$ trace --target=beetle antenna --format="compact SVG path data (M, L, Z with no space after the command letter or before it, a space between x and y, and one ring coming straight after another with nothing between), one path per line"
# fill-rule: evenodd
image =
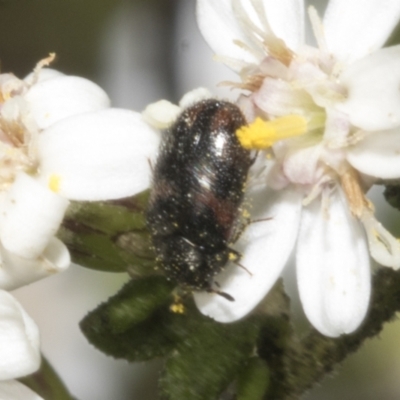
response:
M269 217L267 218L253 219L249 221L249 224L255 223L262 222L270 220L274 219L272 218L274 217Z
M228 293L213 289L214 288L210 288L206 290L208 291L206 292L213 293L217 294L231 302L235 301L235 299L230 295ZM217 285L219 286L218 283Z
M248 269L243 265L237 261L234 261L234 263L243 269L251 276L253 276L253 275L250 271L249 269Z

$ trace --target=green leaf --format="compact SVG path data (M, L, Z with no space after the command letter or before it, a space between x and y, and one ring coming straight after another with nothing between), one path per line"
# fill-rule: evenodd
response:
M106 354L131 361L143 361L158 357L166 357L165 367L160 382L161 396L169 400L217 400L221 394L234 387L230 385L237 380L240 392L241 400L251 400L259 398L268 387L268 371L266 367L266 361L253 358L260 344L261 335L267 332L272 325L277 325L270 339L275 338L285 331L279 322L283 319L286 327L288 321L287 314L288 300L281 292L281 285L273 290L268 297L270 306L264 303L258 308L257 313L236 323L222 324L202 315L197 309L191 295L186 295L177 301L176 296L177 290L174 285L161 276L153 276L133 280L116 295L90 313L81 323L82 330L91 343ZM263 352L270 352L264 341ZM182 309L171 305L180 305Z
M145 213L148 200L149 192L145 191L135 196L128 198L113 201L103 202L81 202L83 203L74 202L71 209L68 213L68 218L72 217L74 221L68 222L76 224L74 230L78 232L85 229L97 230L110 235L115 235L121 232L144 229L146 225Z
M27 386L46 400L73 400L74 398L70 395L68 391L60 379L46 359L42 356L42 361L41 368L35 373L29 376L19 379L19 381Z
M116 201L102 202L73 202L70 206L61 228L58 233L59 238L68 246L74 262L85 267L103 271L122 272L128 271L133 275L143 276L154 273L155 267L154 254L151 249L149 233L146 227L145 211L148 199L148 190L136 196Z
M156 312L144 322L134 326L130 329L122 333L115 333L110 330L106 324L102 326L101 321L96 321L89 316L84 319L81 324L81 329L89 341L97 348L106 354L115 358L121 358L130 361L144 361L168 355L175 348L178 338L170 327L172 325L180 324L177 320L184 318L182 316L171 312L167 307Z
M384 195L389 204L398 210L400 210L400 185L387 185L385 191L384 190Z
M134 280L130 282L116 295L87 315L80 324L81 329L89 341L100 350L107 354L116 358L122 358L132 361L142 361L166 355L173 349L178 339L183 316L172 312L169 307L173 302L172 292L174 285L161 276L154 276ZM178 330L174 329L178 325Z
M150 277L150 278L138 280L133 280L123 287L123 289L107 303L104 313L105 313L111 329L115 333L121 333L144 321L162 306L171 300L171 292L175 285L167 281L162 277Z
M237 400L262 400L264 397L269 385L270 376L269 375L269 369L265 361L257 357L249 359L245 367L240 372L237 383Z
M166 361L165 370L161 379L160 383L163 396L170 400L216 400L219 396L235 378L239 370L251 355L254 348L259 328L253 317L233 324L221 324L202 316L194 308L191 312L192 317L187 322L189 326L186 337L179 342L175 350Z

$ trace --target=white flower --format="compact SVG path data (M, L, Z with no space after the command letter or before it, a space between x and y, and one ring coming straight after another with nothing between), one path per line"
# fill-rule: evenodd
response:
M53 70L43 68L52 58L40 62L32 74L21 80L10 74L0 74L0 289L10 290L66 268L71 264L68 250L55 236L70 200L105 200L129 196L146 188L149 184L150 167L147 159L154 153L159 141L158 134L144 123L140 114L126 110L110 108L109 98L101 88L86 79L65 75Z
M0 289L0 398L3 400L14 400L18 399L25 400L40 400L41 398L25 386L15 380L16 379L34 372L38 369L40 364L39 333L37 326L11 294Z
M54 57L50 57L38 64L34 72L22 81L11 74L0 74L0 399L40 400L41 398L25 386L14 380L37 370L40 364L39 336L37 327L14 298L4 290L10 290L67 268L71 262L67 247L55 237L70 200L105 200L130 196L148 187L150 180L149 157L156 152L159 141L158 133L150 128L142 119L141 115L132 111L109 108L109 99L105 92L95 84L83 78L64 75L56 71L42 68Z
M265 150L271 161L261 151L249 184L249 195L253 200L252 219L272 218L272 220L250 224L236 246L243 251L242 263L253 275L233 265L216 278L222 290L235 298L235 302L228 302L220 296L206 293L195 293L195 300L202 313L222 322L231 322L243 317L259 303L275 282L295 245L299 292L305 312L312 324L323 334L334 337L354 331L361 323L367 311L370 297L370 255L382 264L396 269L400 267L400 243L374 219L372 204L364 196L374 178L392 179L400 177L400 46L380 49L400 18L400 2L396 0L330 0L322 22L313 7L309 8L309 15L318 47L307 45L304 38L305 13L303 0L197 0L198 24L205 39L220 59L240 75L242 82L234 85L244 90L238 101L249 121L256 121L238 133L243 146Z

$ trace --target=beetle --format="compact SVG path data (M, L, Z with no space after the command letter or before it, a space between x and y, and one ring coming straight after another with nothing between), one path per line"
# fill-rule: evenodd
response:
M229 300L234 300L230 295L214 288L212 284L219 285L212 280L216 274L221 271L228 261L239 259L238 253L229 247L236 239L240 224L240 214L248 172L252 162L250 152L242 147L235 133L237 129L246 124L246 120L238 107L232 103L215 99L206 99L198 102L184 110L172 126L164 134L153 173L153 182L147 212L147 221L156 255L156 261L162 265L168 279L175 280L180 286L193 290L217 293Z

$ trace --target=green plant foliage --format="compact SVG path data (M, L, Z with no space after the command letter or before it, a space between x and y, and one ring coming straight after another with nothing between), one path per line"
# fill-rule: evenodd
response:
M263 315L253 316L233 324L220 324L200 314L195 305L191 296L178 298L174 289L174 285L161 276L153 276L135 279L123 287L119 293L87 315L81 323L81 329L92 344L108 355L133 361L143 361L158 357L167 357L160 384L163 397L173 400L198 400L216 399L236 378L243 367L252 356L262 327L266 319ZM255 380L248 380L245 394L249 392L252 385L258 385ZM262 389L258 387L252 390L257 393ZM267 374L264 378L264 384L267 379Z
M172 350L177 339L172 327L180 324L181 315L170 312L169 305L174 301L171 293L174 286L163 277L149 277L131 281L117 294L88 314L81 323L80 327L90 343L105 353L116 358L122 358L132 361L142 361L166 355Z
M252 357L242 369L239 374L237 382L237 400L262 400L264 397L269 385L269 368L265 361L257 357Z
M46 400L73 400L75 399L71 396L58 376L44 357L42 358L41 368L35 373L29 376L20 379L19 381L27 386Z
M147 319L161 307L171 301L171 292L175 285L167 281L162 277L150 277L150 278L138 280L133 280L123 287L123 289L107 304L106 311L111 330L115 333L123 333L132 327L141 323Z
M124 272L128 270L133 275L145 275L154 272L154 255L151 249L149 235L146 226L145 212L148 198L148 190L136 196L116 201L104 202L94 202L72 203L65 218L62 226L58 234L60 238L68 247L74 262L88 268L105 271L118 272Z
M232 324L220 324L200 314L190 295L179 299L173 285L161 276L156 276L137 278L123 288L121 292L93 311L82 321L81 327L90 342L106 354L131 361L141 361L164 356L166 361L160 380L161 398L169 400L218 400L222 394L229 393L238 400L272 399L277 400L297 399L334 369L350 354L358 349L366 339L377 335L382 330L383 322L392 320L400 308L400 273L389 269L380 269L374 277L370 312L364 323L357 332L337 338L327 338L311 328L308 334L299 339L292 326L289 309L290 303L284 291L282 283L278 282L261 304L249 317Z
M168 357L160 383L162 392L164 397L171 400L215 400L235 378L241 368L252 353L258 333L259 327L253 318L230 324L220 324L200 315L194 308L191 312L192 318L187 322L191 325L185 338L178 343L174 352Z

